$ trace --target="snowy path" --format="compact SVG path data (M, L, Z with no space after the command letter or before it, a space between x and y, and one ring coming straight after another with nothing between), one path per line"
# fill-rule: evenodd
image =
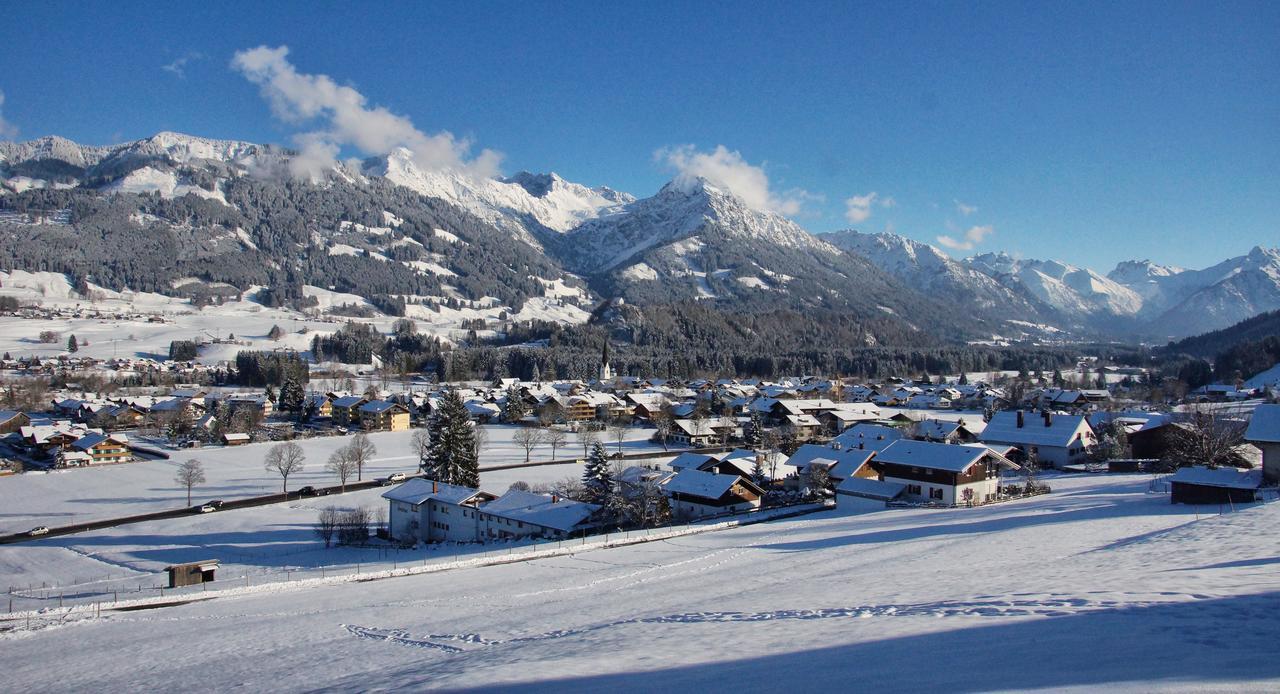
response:
M860 516L829 513L647 544L479 569L241 597L150 611L125 613L2 637L14 688L47 691L199 686L209 689L338 690L457 688L747 690L869 689L975 691L1042 688L1274 691L1280 683L1280 662L1268 655L1280 632L1274 613L1280 608L1280 503L1217 517L1170 505L1166 496L1146 494L1144 477L1061 477L1052 495L992 507L941 511L895 510ZM110 656L120 642L146 659ZM47 667L49 652L59 652L59 668Z

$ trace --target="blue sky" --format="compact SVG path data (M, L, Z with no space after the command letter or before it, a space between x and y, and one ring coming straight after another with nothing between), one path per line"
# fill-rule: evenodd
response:
M226 3L172 10L172 2L10 4L0 25L0 123L20 140L53 133L88 143L109 143L172 130L207 136L296 145L297 134L325 128L325 123L282 121L244 70L231 67L234 54L260 46L288 47L287 64L303 75L326 75L431 136L445 131L474 144L468 158L487 148L501 153L501 172L556 170L569 179L649 196L682 167L705 165L768 191L755 197L816 232L852 227L867 231L891 230L934 244L950 238L956 255L998 250L1088 265L1104 272L1128 257L1199 268L1259 245L1280 243L1280 3L712 3ZM361 153L347 142L342 157Z

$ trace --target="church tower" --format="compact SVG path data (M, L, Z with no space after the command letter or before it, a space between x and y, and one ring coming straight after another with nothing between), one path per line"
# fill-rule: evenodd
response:
M599 378L599 382L603 384L612 381L614 376L611 368L610 361L609 340L606 338L604 342Z

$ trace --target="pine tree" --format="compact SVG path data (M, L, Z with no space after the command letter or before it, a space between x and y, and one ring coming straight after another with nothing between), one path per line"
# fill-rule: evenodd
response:
M73 353L78 351L78 343L77 339L73 334L68 338L67 347L68 351Z
M745 435L745 445L750 450L759 451L763 443L763 423L759 411L752 410L749 423Z
M587 497L586 501L603 506L608 506L612 499L614 492L613 478L608 457L603 445L597 441L593 446L591 452L587 458L582 480L584 491Z
M276 394L274 386L271 384L267 384L264 391L264 395L266 399L274 403L276 400Z
M280 409L292 412L297 412L302 409L305 398L305 394L299 382L294 378L290 377L285 379L280 391L279 398L279 403Z
M506 390L506 399L503 412L503 420L507 423L516 423L523 419L527 414L527 409L519 391L514 384Z
M451 390L446 393L439 406L436 418L431 428L431 447L424 471L427 477L445 483L474 488L479 486L478 458L474 444L475 434L463 401L455 391Z

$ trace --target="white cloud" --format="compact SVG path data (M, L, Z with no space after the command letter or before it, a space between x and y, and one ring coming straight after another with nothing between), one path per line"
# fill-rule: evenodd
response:
M968 216L976 212L980 209L975 206L969 205L958 200L953 200L954 203L959 214L963 216Z
M891 197L881 198L877 192L871 192L864 195L854 195L845 201L846 205L845 219L854 224L859 224L867 220L872 214L873 206L878 205L884 208L889 208L896 205L896 201Z
M677 171L677 184L688 185L700 178L739 197L749 206L756 210L774 212L786 215L794 215L800 212L804 203L820 198L801 189L792 189L779 194L770 190L770 182L763 168L747 163L740 153L719 145L712 152L699 152L693 145L664 148L655 151L655 158Z
M16 138L18 134L17 127L6 121L3 117L3 112L2 108L5 100L4 94L0 90L0 138Z
M971 250L986 239L986 237L994 233L994 228L990 224L980 226L972 226L964 233L962 238L958 239L948 235L941 235L937 237L938 243L949 249L966 251Z
M470 158L471 143L446 131L431 135L418 130L408 118L393 113L381 106L369 107L365 96L352 87L340 85L328 76L299 73L287 58L289 50L285 45L277 48L261 47L236 52L231 65L260 88L276 117L288 123L302 124L319 118L326 128L294 136L305 160L296 166L295 175L312 175L333 165L341 148L350 145L366 155L382 155L403 146L413 153L413 161L421 168L435 171L449 169L459 170L478 177L488 177L497 174L500 154L488 149Z
M188 52L168 64L161 67L161 69L171 73L180 79L185 79L185 68L191 62L201 60L205 57L202 53L196 52Z

